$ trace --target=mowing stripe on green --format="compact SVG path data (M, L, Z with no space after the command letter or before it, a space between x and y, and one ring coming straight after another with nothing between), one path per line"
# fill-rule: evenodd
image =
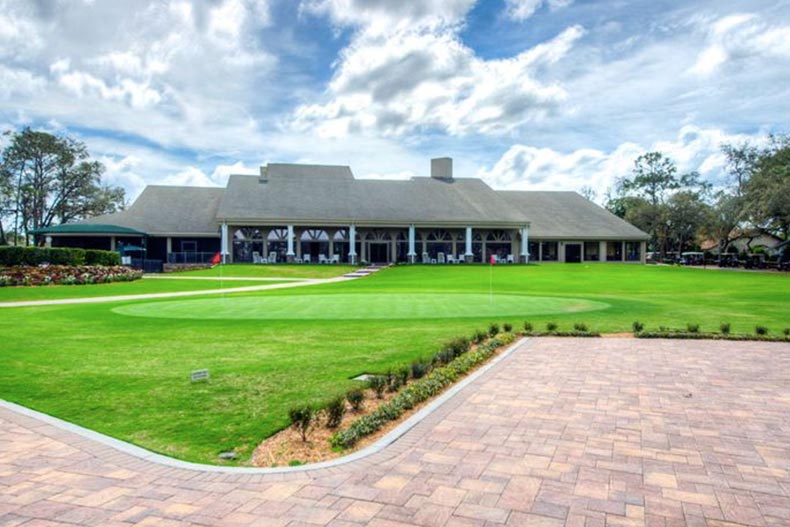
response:
M233 319L288 320L321 319L328 320L391 319L421 319L525 316L557 314L603 310L610 307L608 303L576 298L502 294L464 294L439 293L435 294L357 294L271 295L240 297L213 298L130 304L113 308L114 313L131 316L182 319Z

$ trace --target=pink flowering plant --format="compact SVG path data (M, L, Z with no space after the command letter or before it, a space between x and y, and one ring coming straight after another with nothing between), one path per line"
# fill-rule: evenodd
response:
M77 285L132 281L142 277L142 271L122 266L109 266L87 265L72 266L58 265L43 265L39 266L22 266L0 267L0 287L11 286Z

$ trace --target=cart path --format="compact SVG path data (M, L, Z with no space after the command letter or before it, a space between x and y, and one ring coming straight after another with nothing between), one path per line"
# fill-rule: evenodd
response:
M223 473L177 468L131 455L12 409L0 407L0 525L213 526L351 526L393 527L416 526L698 526L718 527L790 525L790 345L783 343L661 340L533 338L461 390L394 443L373 455L338 466L283 474Z

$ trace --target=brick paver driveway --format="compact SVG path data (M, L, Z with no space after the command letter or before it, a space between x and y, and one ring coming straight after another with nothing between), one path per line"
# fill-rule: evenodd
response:
M263 525L486 526L501 525L578 526L629 525L790 525L790 348L787 344L632 340L628 339L544 339L530 341L388 448L371 457L334 468L288 475L221 474L172 468L143 461L8 410L0 411L0 525Z

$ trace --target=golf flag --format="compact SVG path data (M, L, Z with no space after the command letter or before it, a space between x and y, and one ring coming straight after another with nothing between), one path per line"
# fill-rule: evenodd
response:
M216 253L212 259L211 261L212 265L218 265L221 261L221 255L220 253Z
M490 265L492 265L492 266L496 264L496 256L492 254L490 257Z

